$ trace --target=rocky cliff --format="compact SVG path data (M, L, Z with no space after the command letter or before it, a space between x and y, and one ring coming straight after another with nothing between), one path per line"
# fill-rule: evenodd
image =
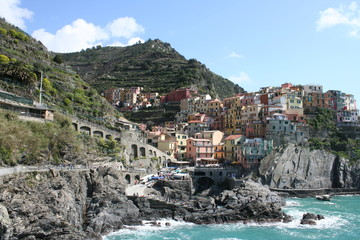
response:
M202 224L211 223L220 223L238 221L289 221L289 217L281 211L282 199L267 188L251 181L246 183L243 187L224 191L218 196L195 196L191 180L179 181L158 181L153 188L149 190L149 196L141 197L134 196L126 197L125 192L126 183L124 173L110 168L100 168L89 170L77 170L57 171L53 170L9 175L0 177L0 240L9 240L22 239L26 240L43 239L85 239L89 240L102 239L100 236L122 228L126 225L140 225L144 219L156 221L162 218L169 218Z
M351 164L348 160L324 150L312 150L309 148L298 147L290 143L285 149L281 150L275 151L262 160L259 170L260 175L263 179L263 183L268 185L272 188L314 189L319 188L360 188L360 163Z
M97 170L81 171L55 171L10 175L0 178L1 187L0 200L0 238L5 240L12 239L101 239L100 234L105 234L120 228L125 224L139 224L140 222L137 218L140 210L124 195L124 178L120 173L107 168L98 168Z

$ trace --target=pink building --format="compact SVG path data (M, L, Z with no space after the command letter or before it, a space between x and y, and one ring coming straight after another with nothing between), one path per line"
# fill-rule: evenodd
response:
M217 160L214 159L214 146L209 139L198 139L191 138L187 139L187 150L186 154L187 158L191 161L196 165L213 163L217 163Z

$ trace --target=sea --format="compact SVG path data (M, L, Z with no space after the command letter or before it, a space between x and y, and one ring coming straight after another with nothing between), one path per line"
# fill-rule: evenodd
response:
M344 240L356 240L360 239L360 195L344 195L342 196L333 196L330 202L317 200L314 198L288 198L282 210L293 217L293 221L289 223L268 223L264 224L248 223L215 224L209 225L199 225L171 220L164 219L160 221L161 226L153 226L145 221L143 226L133 226L119 231L103 237L103 240L157 240L161 239L172 240L259 240L267 239L272 240L303 240L308 239L325 240L329 239ZM317 225L301 225L300 221L304 213L308 212L317 214L321 214L326 218L317 221ZM171 226L166 226L167 221Z

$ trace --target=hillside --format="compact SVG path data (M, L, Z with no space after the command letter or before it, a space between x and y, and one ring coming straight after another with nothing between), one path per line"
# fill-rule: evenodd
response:
M149 40L142 44L141 43L127 47L98 47L74 53L61 54L62 58L66 64L71 66L74 71L78 72L83 79L100 92L112 87L126 87L137 86L144 87L144 91L150 91L157 92L164 94L181 87L195 86L199 89L200 93L208 93L214 97L218 97L222 98L231 96L244 91L241 87L222 77L211 72L205 65L194 59L187 60L174 49L170 45L159 40Z
M0 19L0 90L9 92L34 101L39 101L41 72L43 72L44 79L43 86L42 102L46 104L51 108L57 110L101 123L111 123L115 118L120 117L120 114L98 94L98 92L87 83L83 81L80 76L66 67L62 62L58 55L48 51L40 42L34 39L20 29L7 23L4 19Z

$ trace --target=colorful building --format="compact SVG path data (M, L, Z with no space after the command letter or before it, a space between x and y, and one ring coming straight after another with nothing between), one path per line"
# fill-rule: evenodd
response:
M241 135L230 135L224 139L224 157L226 161L236 161L236 145L245 140L245 136Z
M209 139L198 139L191 138L187 139L187 147L186 151L187 159L189 159L193 164L198 165L209 164L217 162L218 161L214 159L214 146Z
M259 167L260 163L261 160L267 155L272 152L273 148L273 141L271 140L265 140L261 138L255 138L253 139L246 139L243 143L239 144L236 146L237 156L237 161L245 168L255 168Z
M176 133L175 136L175 137L177 141L177 149L178 147L177 155L175 156L178 160L182 160L186 159L186 147L188 136L187 134Z

